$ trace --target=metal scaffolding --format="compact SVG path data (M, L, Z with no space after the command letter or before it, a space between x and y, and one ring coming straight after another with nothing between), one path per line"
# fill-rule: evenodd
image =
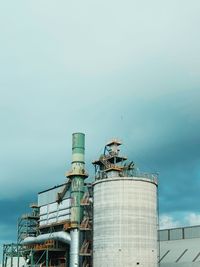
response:
M20 244L12 243L10 244L4 244L3 247L3 252L2 267L13 267L14 262L14 258L18 259L17 260L17 266L19 267L19 260L21 256L22 258L23 249L22 251L22 246Z
M35 204L31 204L30 207L32 208L32 212L29 214L25 214L21 216L18 220L17 240L17 243L20 244L24 238L28 237L29 236L36 236L38 232L38 227L39 213L39 209L37 205Z
M89 190L88 186L87 185L87 190L84 195L80 203L83 208L83 215L84 213L83 219L80 225L80 251L79 255L80 257L81 267L91 267L92 265L92 207L93 207L91 199L92 199L92 190Z
M30 213L22 215L18 220L17 235L17 243L4 245L3 250L3 267L13 267L16 262L12 259L17 258L17 266L21 265L20 258L24 259L24 263L26 267L73 267L77 266L82 267L92 267L92 216L93 210L92 198L93 192L91 184L85 183L85 180L88 176L85 170L85 161L84 157L85 145L85 136L81 133L73 133L72 158L71 170L67 174L68 179L64 186L60 190L52 191L48 190L46 191L52 198L45 203L41 203L38 197L38 204L33 204L29 206L33 209ZM64 242L58 235L59 233L68 235L70 242ZM64 196L68 193L67 198Z

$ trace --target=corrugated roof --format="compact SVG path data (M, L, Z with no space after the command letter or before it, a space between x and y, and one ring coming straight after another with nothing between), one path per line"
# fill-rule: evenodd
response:
M168 239L160 242L160 267L193 267L200 266L200 239L199 234L200 226L196 226L194 227L190 227L173 229L165 230L160 231L160 237ZM178 240L174 240L175 237ZM185 229L186 231L186 237L185 234Z
M178 240L164 241L160 242L160 267L167 267L184 266L185 263L187 267L192 266L200 266L200 238L193 238L191 239L184 239ZM195 264L198 263L197 265Z

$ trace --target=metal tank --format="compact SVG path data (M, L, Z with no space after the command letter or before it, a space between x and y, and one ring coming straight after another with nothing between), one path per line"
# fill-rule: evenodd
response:
M157 249L157 180L155 176L151 175L136 175L136 171L133 163L124 164L126 158L119 156L119 149L116 148L121 144L115 140L107 144L104 154L97 161L93 162L96 170L96 179L93 185L94 200L93 207L93 267L131 267L135 266L140 267L156 267L158 254Z

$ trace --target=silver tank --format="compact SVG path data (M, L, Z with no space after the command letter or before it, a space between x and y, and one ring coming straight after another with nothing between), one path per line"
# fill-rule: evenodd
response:
M140 267L157 267L158 250L157 235L157 181L152 179L137 177L113 177L94 182L94 195L93 242L93 267L131 267L135 266Z

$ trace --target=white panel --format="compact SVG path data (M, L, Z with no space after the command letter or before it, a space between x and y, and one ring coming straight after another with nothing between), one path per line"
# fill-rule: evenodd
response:
M200 237L200 226L196 226L194 227L190 227L184 228L185 238L195 238Z
M48 225L59 221L68 220L70 219L70 214L69 216L70 211L71 201L68 197L68 199L64 199L59 205L57 202L51 203L47 205L40 207L40 221L41 219L40 226L41 226L45 224ZM59 220L58 218L59 216ZM45 219L45 223L44 222Z
M47 221L45 219L44 221L40 221L40 226L43 226L47 224Z
M59 216L58 218L58 222L60 222L65 220L69 220L70 219L70 215L66 215L64 216Z
M126 177L122 178L115 178L109 179L99 182L94 185L94 217L93 250L93 261L95 267L101 267L105 266L114 267L130 267L134 266L147 267L157 267L157 261L157 189L155 184L146 180L140 181L142 180Z
M53 218L48 220L48 224L56 223L57 219L56 221L56 218Z
M49 212L53 212L58 210L57 209L58 204L56 203L52 203L50 204L49 205L49 209L48 207L49 211Z
M53 212L55 213L49 213L48 215L48 219L55 218L57 218L57 212Z
M70 210L68 209L64 210L60 210L58 213L58 216L62 216L68 214L69 214Z
M41 217L40 215L40 220L47 220L47 215L42 215Z
M40 207L40 215L46 214L47 212L47 205Z
M66 199L64 200L58 205L58 209L62 209L69 208L71 204L70 201L70 199Z

